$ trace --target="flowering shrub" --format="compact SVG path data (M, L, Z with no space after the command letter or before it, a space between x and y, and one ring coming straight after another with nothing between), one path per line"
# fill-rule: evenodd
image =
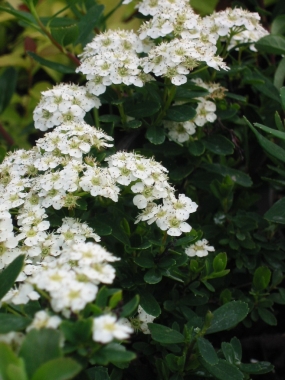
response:
M140 379L146 375L154 378L175 380L192 378L245 379L270 372L273 368L270 362L242 363L242 346L233 329L242 321L244 330L259 320L272 326L277 324L273 304L285 305L285 290L278 286L283 282L284 250L278 223L284 223L283 198L263 215L255 206L259 198L254 189L249 159L255 152L250 150L248 130L252 131L263 149L276 166L268 169L282 176L273 183L284 186L283 148L260 134L256 127L284 141L284 127L278 112L275 118L278 130L258 123L253 126L243 115L255 121L249 110L262 108L261 119L272 121L264 111L270 98L277 110L285 109L285 92L277 90L266 76L249 66L259 50L275 54L285 53L268 46L272 37L261 24L259 14L240 8L230 8L202 17L195 13L188 1L161 1L143 0L135 3L135 11L144 21L137 32L125 30L109 30L91 35L94 26L105 28L100 4L86 2L87 14L75 23L79 34L83 32L88 10L98 12L97 22L80 42L84 46L76 72L77 83L60 83L42 92L40 101L33 111L34 127L42 133L30 150L11 150L0 165L0 307L0 351L5 359L0 359L0 377L4 380L87 379ZM78 34L64 43L70 19L61 18L57 32L38 16L34 2L28 0L26 17L73 61L77 60L65 46L78 44ZM258 106L234 91L240 84L254 84L252 91L261 93ZM37 61L52 68L63 68L32 53ZM227 330L225 338L212 339L211 334ZM7 6L6 10L21 19L23 14Z

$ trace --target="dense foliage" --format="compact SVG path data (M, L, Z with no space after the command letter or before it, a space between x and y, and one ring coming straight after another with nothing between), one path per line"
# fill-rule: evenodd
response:
M285 6L280 2L265 4L256 1L224 3L209 2L206 9L186 0L157 0L122 1L112 9L104 10L104 3L91 0L61 2L51 1L51 9L43 8L41 1L28 0L1 5L2 34L12 30L17 39L2 47L0 113L1 152L0 179L0 378L4 380L43 380L142 379L146 377L171 380L212 378L224 380L233 379L278 378L279 364L267 361L268 356L258 357L248 345L247 336L257 336L268 325L271 333L279 333L285 304L284 251L285 200L283 196L285 169L285 130L283 121L285 108L285 25ZM130 22L138 30L109 29L111 18L124 8L126 13L121 26ZM249 352L242 357L243 348Z

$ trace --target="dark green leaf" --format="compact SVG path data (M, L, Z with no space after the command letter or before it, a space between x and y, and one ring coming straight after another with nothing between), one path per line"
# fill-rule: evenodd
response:
M91 334L92 324L92 320L90 319L86 319L88 320L79 320L74 322L66 320L61 323L60 328L63 332L65 339L72 343L78 344L78 343L87 341L90 338Z
M240 342L238 338L234 337L233 337L230 342L231 346L232 345L235 355L235 357L237 361L241 361L242 357L242 347Z
M192 107L188 105L180 105L178 106L173 106L169 108L166 115L166 119L178 122L183 122L191 120L195 117L196 113L196 110Z
M285 37L277 35L268 35L264 37L258 40L258 41L255 45L258 51L259 51L271 54L276 54L280 55L285 54Z
M177 331L165 326L153 323L149 323L148 326L151 333L152 339L156 341L161 343L172 344L179 343L183 343L185 339L183 335Z
M102 348L98 353L98 360L99 364L105 365L109 362L119 363L122 362L128 362L134 359L135 359L136 355L132 352L126 350L125 347L117 343L110 343ZM95 352L95 361L97 356Z
M109 122L116 123L120 122L120 117L116 115L107 114L105 115L101 115L99 118L100 121L106 123L111 123Z
M163 127L152 125L147 130L146 134L146 138L153 144L157 145L162 144L165 140L165 130Z
M147 101L135 104L130 103L125 105L125 113L130 116L138 119L146 117L153 115L157 112L158 112L161 107L160 103L152 101Z
M229 140L225 137L221 135L210 135L210 136L206 138L201 140L201 141L206 148L207 149L216 154L221 155L228 155L233 153L234 151L234 144Z
M71 379L80 372L81 366L77 362L70 358L57 358L44 363L41 367L37 369L32 378L32 380L67 380Z
M197 339L197 343L198 349L202 357L208 364L213 365L217 364L218 362L218 357L214 348L210 342L207 339L200 337Z
M137 310L140 300L140 297L137 295L133 298L127 303L122 307L120 315L121 318L130 316L131 315Z
M271 277L271 273L270 268L262 266L264 267L260 267L255 270L253 280L253 286L257 291L261 291L265 289L266 289L269 284Z
M139 256L134 258L134 262L138 265L144 268L152 268L155 264L154 265L154 260L153 256L149 253L143 253Z
M279 63L274 75L274 86L279 90L283 85L285 77L285 58L282 58L282 59Z
M245 364L241 363L239 367L243 372L251 374L264 374L272 371L275 368L268 362L264 362L263 361L259 362L250 364Z
M283 110L285 110L285 87L282 87L280 90L281 102Z
M188 176L193 170L194 169L193 166L187 163L184 164L186 165L176 165L178 166L174 169L171 169L169 173L170 180L171 179L177 181L179 181Z
M272 23L271 28L271 34L276 35L281 35L285 33L285 15L278 15L280 16L275 17Z
M140 304L145 311L149 314L153 316L157 317L161 314L161 310L159 305L158 303L152 294L147 291L147 290L142 289L139 291L140 299Z
M278 201L266 212L264 216L267 220L277 223L285 224L285 198L283 198Z
M94 218L90 224L95 231L98 235L103 236L110 235L112 232L112 227L107 224L101 221L100 221L96 219L100 219L100 215L97 214L95 220Z
M0 274L0 300L4 297L6 293L10 290L22 269L25 257L24 255L20 255L10 263Z
M132 128L133 129L138 128L142 125L142 121L138 120L133 120L129 121L126 125L128 128Z
M0 78L0 89L1 87L0 96L0 115L8 105L14 93L16 87L17 77L17 72L14 68L10 67L3 71L3 72Z
M75 73L75 68L70 67L65 65L50 61L45 59L30 51L26 52L36 61L42 65L50 68L58 72L66 74L71 73Z
M267 309L259 307L258 309L258 313L261 319L266 323L271 326L276 326L277 324L277 320L273 313L271 312Z
M200 359L202 364L207 370L209 372L213 375L214 375L216 379L223 380L243 380L244 378L243 374L238 369L236 366L232 365L226 361L222 359L219 359L218 364L212 366L202 359Z
M270 134L283 140L285 140L285 132L280 131L275 129L270 128L258 123L254 123L254 127L255 126Z
M96 366L96 367L91 368L86 371L88 374L90 378L90 380L110 380L110 378L108 374L108 369L103 367Z
M23 11L18 11L15 9L9 4L8 3L6 7L0 6L0 11L3 11L8 13L11 14L16 17L16 19L23 21L36 28L37 30L38 28L37 23L35 19L32 15L31 13Z
M202 143L201 141L197 140L198 141L193 141L189 142L188 149L190 154L194 156L200 156L204 153L205 149L205 147Z
M250 187L252 185L252 181L250 177L247 174L240 171L223 165L217 164L202 164L201 166L202 168L207 170L207 171L216 173L222 175L223 177L228 176L232 179L231 180L242 186L246 187Z
M27 373L30 379L38 368L45 363L61 356L60 345L60 332L52 329L43 329L39 330L33 329L27 335L24 340L20 349L19 356L24 359Z
M236 358L234 350L231 344L227 342L222 342L222 346L221 344L222 350L226 360L231 364L235 364L236 360Z
M26 328L33 321L28 318L23 317L11 314L8 314L0 313L0 334L6 334L12 331L20 331Z
M60 45L65 46L66 46L74 42L77 38L79 33L79 29L77 24L76 24L74 20L69 20L64 18L62 19L66 21L65 21L67 25L64 25L60 26L61 25L55 26L55 25L54 21L58 19L54 19L53 21L50 25L50 30L53 37ZM68 23L67 20L69 21Z
M75 41L75 45L80 43L83 46L87 44L92 38L92 34L93 30L98 24L104 9L104 7L105 6L96 4L88 9L88 11L80 20L78 24L79 32L79 36L76 42Z
M162 276L160 271L158 269L154 268L152 268L147 271L144 276L144 281L147 283L151 284L155 284L161 281L162 280Z
M232 301L225 304L213 312L213 317L212 322L210 327L206 333L209 334L218 332L226 330L234 327L246 317L249 311L248 305L244 302L240 301Z

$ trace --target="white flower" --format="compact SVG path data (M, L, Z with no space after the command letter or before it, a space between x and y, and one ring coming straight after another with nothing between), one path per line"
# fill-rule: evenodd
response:
M49 315L46 311L42 310L38 312L34 315L34 317L33 322L28 326L26 330L27 332L33 329L50 328L55 329L59 326L61 322L61 318L55 315Z
M129 336L134 330L130 327L125 325L119 320L117 321L115 316L109 315L103 315L99 317L93 319L93 340L97 342L106 343L110 342L115 339L122 340L129 338Z
M191 245L185 249L185 253L190 257L198 256L199 257L203 257L208 255L208 252L212 252L215 251L214 247L212 246L208 246L208 241L205 239L203 239L196 242L196 243Z
M140 322L140 327L141 331L145 334L150 334L150 331L148 327L148 323L152 323L156 317L149 314L139 305L138 308L138 317L137 317Z

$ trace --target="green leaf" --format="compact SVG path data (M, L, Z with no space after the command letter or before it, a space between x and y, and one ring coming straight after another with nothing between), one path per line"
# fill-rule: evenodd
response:
M210 135L210 136L206 138L201 140L201 141L206 148L207 149L216 154L224 156L226 155L233 154L234 150L234 144L229 140L225 137L221 135Z
M145 311L149 314L153 316L157 317L161 314L161 310L159 305L153 295L146 290L142 289L141 288L139 292L140 298L140 304Z
M239 367L243 372L251 374L264 374L270 372L274 369L274 367L271 363L262 361L260 362L249 364L245 364L241 363Z
M111 297L109 301L109 308L114 309L122 299L122 290L118 290L120 291L115 292Z
M24 255L20 255L10 263L0 274L0 300L4 297L6 293L10 290L22 269L25 257Z
M285 224L285 197L276 202L269 210L265 213L264 218L272 222L278 223Z
M3 71L3 72L0 78L0 89L1 87L0 96L0 114L3 112L8 105L14 93L16 87L17 79L17 72L14 68L10 67Z
M27 376L26 378L22 376L22 378L11 378L9 375L9 367L13 366L18 367L23 369L24 365L23 366L23 361L17 357L11 348L6 343L0 342L0 376L1 380L27 380Z
M255 270L253 278L253 286L257 291L261 291L267 288L269 284L271 277L271 273L270 268L262 266L264 267L260 267Z
M79 29L77 23L75 23L75 20L64 18L54 18L50 24L50 30L53 37L61 46L66 46L74 42L78 37L79 33Z
M9 314L0 313L0 334L6 334L12 331L20 331L26 328L32 321L31 319L20 316Z
M66 74L73 73L75 73L75 68L70 67L65 65L50 61L45 59L30 51L27 51L28 56L29 55L36 61L42 65L50 68L58 72Z
M180 105L178 106L173 106L169 108L166 114L166 119L177 122L183 122L191 120L195 117L196 113L196 110L192 107L188 105Z
M213 172L222 175L223 177L228 176L230 177L232 181L242 186L246 187L250 187L252 186L252 182L251 178L247 174L240 171L223 165L217 164L202 164L201 167L206 170L210 172Z
M28 333L23 342L19 352L19 356L24 359L28 376L31 378L39 367L45 363L61 356L60 345L60 332L53 329L43 329L39 330L33 329Z
M276 111L275 115L274 116L276 126L278 129L278 130L283 132L285 129L282 121L278 112Z
M225 252L221 252L214 258L213 263L213 267L215 272L219 272L223 271L226 267L227 263L227 254Z
M133 103L129 103L125 105L125 113L130 116L138 119L148 117L153 115L157 112L158 112L161 107L160 103L153 101L148 100L150 101L148 101L143 102L134 104Z
M182 343L186 340L185 339L183 335L177 331L165 326L153 323L148 323L149 331L150 329L152 339L156 341L161 343L170 344Z
M142 125L142 121L138 120L133 120L129 121L126 125L128 128L132 128L133 129L138 128Z
M139 256L134 258L134 262L138 265L144 268L151 268L155 266L154 259L151 253L146 253L148 252L144 253L143 253Z
M104 123L111 123L109 122L115 123L119 123L121 119L119 116L110 114L105 114L107 115L103 115L99 116L99 120Z
M80 320L73 322L74 321L65 320L61 323L60 328L60 329L63 333L66 340L70 342L75 344L79 344L81 342L85 342L89 339L91 335L92 326L92 322L91 318L86 320Z
M137 295L133 298L127 303L122 307L120 315L121 318L130 316L131 315L137 310L140 300L140 297Z
M212 366L202 359L200 359L201 362L208 372L215 376L216 379L223 380L243 380L244 378L243 374L238 369L236 366L232 365L226 361L222 359L219 359L218 364Z
M32 380L67 380L71 379L80 372L81 366L77 362L70 358L56 358L58 359L51 360L45 363L39 368L37 369L32 378Z
M226 360L231 364L235 364L236 360L236 358L234 350L231 344L227 342L222 342L221 347Z
M273 313L269 311L270 310L264 308L258 307L258 313L261 319L266 323L271 326L276 326L277 324L277 320Z
M188 149L189 153L194 156L200 156L204 153L205 149L205 146L203 145L201 141L197 140L198 141L193 141L189 142Z
M264 37L258 40L258 41L255 45L256 49L259 51L271 54L275 54L280 55L285 54L285 37L277 35L268 35Z
M144 276L144 280L146 283L153 284L159 283L162 279L162 277L161 273L158 269L154 268L152 268L147 271Z
M240 362L242 358L242 347L240 342L238 338L234 337L233 337L230 342L231 345L234 351L236 360Z
M284 14L276 17L273 21L271 27L271 34L276 35L281 35L285 33L285 16Z
M171 169L169 173L169 178L173 180L178 181L182 180L182 179L187 177L193 170L194 169L193 165L192 165L185 163L185 165L178 165L175 169Z
M35 19L32 15L31 13L23 11L18 11L15 9L9 4L8 3L6 7L0 6L0 11L3 11L13 15L17 19L29 24L29 25L34 27L37 29L39 28Z
M213 312L213 317L212 322L210 327L207 331L206 334L216 333L217 332L226 330L234 327L246 317L249 311L248 305L244 302L240 301L232 301L225 304Z
M213 365L217 364L218 362L218 357L214 348L210 342L207 339L200 337L197 339L197 343L198 349L202 357L208 364Z
M281 102L283 110L285 110L285 87L282 87L280 90Z
M107 224L101 221L95 219L99 218L98 219L101 217L97 214L96 215L97 218L92 220L92 221L90 224L95 231L99 236L103 236L110 235L112 232L112 227ZM102 217L103 219L103 216Z
M280 131L275 129L270 128L258 123L254 123L254 126L259 128L268 133L283 140L285 140L285 132Z
M283 85L285 77L285 58L282 58L282 59L279 63L274 75L274 86L279 90Z
M153 144L157 145L162 144L165 140L165 130L163 127L159 126L151 125L147 130L146 134L146 138Z
M85 371L87 372L90 379L91 380L110 380L110 378L108 374L108 369L103 367L97 366L92 368L91 368Z
M104 9L104 7L105 6L96 4L88 9L88 11L80 20L78 24L79 31L79 35L77 41L76 39L75 45L79 44L79 43L83 46L87 44L87 43L91 41L93 34L93 30L98 24Z
M120 363L128 362L136 358L136 356L133 352L127 351L125 347L117 343L111 343L101 348L101 350L94 355L96 361L100 364L105 365L109 363L109 362ZM98 354L98 358L96 357Z

